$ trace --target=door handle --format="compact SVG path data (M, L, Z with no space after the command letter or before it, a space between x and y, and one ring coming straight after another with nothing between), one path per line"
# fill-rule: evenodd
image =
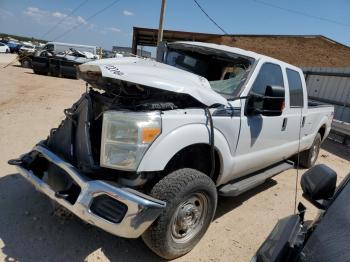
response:
M287 126L288 119L287 118L283 118L282 128L281 131L285 131Z
M302 121L302 125L300 126L304 127L306 119L306 116L303 116Z

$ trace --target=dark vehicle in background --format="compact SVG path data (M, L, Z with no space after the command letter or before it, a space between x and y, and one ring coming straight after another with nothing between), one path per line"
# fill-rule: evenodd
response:
M68 43L56 42L49 42L41 49L56 53L66 52L68 50L73 49L82 52L88 52L94 54L92 55L97 55L97 48L98 47L94 46L85 45Z
M48 74L52 76L71 78L77 78L76 66L87 62L95 60L96 58L93 54L89 54L86 52L81 52L72 48L69 51L61 53L56 54L50 51L44 50L30 57L31 59L31 66L33 69L34 73L39 74L47 75Z
M304 197L315 206L320 209L320 215L313 221L304 221L305 208L300 202L298 208L299 213L279 220L275 227L252 259L251 262L277 262L281 261L285 262L294 261L330 261L337 262L350 261L350 207L349 203L350 195L350 172L347 176L336 189L337 174L331 169L324 165L317 165L306 172L301 179L301 185Z

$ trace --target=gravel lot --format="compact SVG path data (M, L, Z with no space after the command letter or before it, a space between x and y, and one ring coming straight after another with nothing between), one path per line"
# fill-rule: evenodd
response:
M86 224L75 218L63 219L50 214L50 202L17 174L14 167L7 165L7 160L30 150L37 141L46 137L51 128L57 126L63 118L63 109L68 107L79 98L85 87L83 81L42 76L33 74L31 69L20 68L17 64L3 68L14 56L0 54L0 61L0 170L0 261L162 261L143 245L142 239L132 240L118 238ZM193 251L176 261L248 261L271 230L278 219L293 213L294 201L296 170L288 170L261 186L239 197L219 199L217 214L206 235ZM327 164L338 172L338 183L350 170L350 148L328 140L323 145L318 162ZM301 198L301 192L299 187L298 198L309 207L308 217L314 216L317 210Z

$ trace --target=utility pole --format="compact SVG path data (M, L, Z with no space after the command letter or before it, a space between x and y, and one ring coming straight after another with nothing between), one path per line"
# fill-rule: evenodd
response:
M157 47L158 47L160 43L163 39L163 29L164 19L166 4L166 0L162 0L161 10L160 14L159 25L158 34L157 43Z

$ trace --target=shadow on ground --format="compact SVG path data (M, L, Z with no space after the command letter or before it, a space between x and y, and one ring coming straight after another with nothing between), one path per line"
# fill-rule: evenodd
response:
M0 224L0 238L3 242L2 252L5 256L5 261L83 261L92 253L96 250L100 249L107 258L112 261L163 261L151 252L140 239L125 239L116 237L90 225L84 223L75 217L68 219L53 216L51 204L48 198L38 192L21 177L17 174L10 174L0 179L0 205L1 209ZM232 198L221 198L219 202L215 219L220 217L236 208L249 198L275 185L276 181L270 180L264 184L238 197Z
M13 65L11 66L16 67L23 68L21 65Z
M218 202L218 204L215 216L214 215L214 220L215 220L238 207L244 203L244 202L260 193L276 185L278 183L274 180L270 179L268 179L265 183L254 188L236 197L219 197Z
M111 261L161 261L161 259L152 253L144 244L141 239L125 239L116 237L92 226L86 224L76 218L64 219L52 215L51 204L48 198L38 192L21 177L17 174L11 174L0 179L0 239L3 241L2 252L5 256L5 261L84 261L88 255L96 250L101 249L105 256Z
M350 147L335 141L328 139L326 139L322 144L321 148L345 160L350 161Z

